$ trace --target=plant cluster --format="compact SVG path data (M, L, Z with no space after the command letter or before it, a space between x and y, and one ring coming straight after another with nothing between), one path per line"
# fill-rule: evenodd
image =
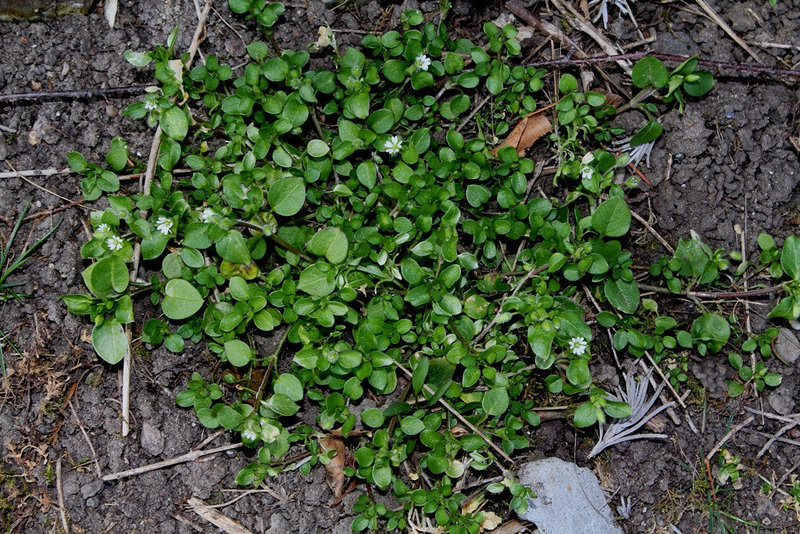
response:
M162 312L143 323L142 341L176 352L203 340L222 367L223 388L195 372L176 402L193 409L204 427L234 430L258 455L239 475L239 484L255 484L282 470L330 463L337 453L320 444L327 435L344 441L354 460L342 472L394 495L400 506L394 510L361 496L353 529L406 529L406 511L414 507L451 532L477 532L484 514L465 506L457 485L469 473L501 473L501 481L485 487L489 495L503 495L512 510L522 511L530 494L503 468L502 459L530 447L526 427L539 424L534 387L580 399L573 413L576 427L632 416L630 405L595 385L589 368L594 333L589 320L612 330L615 350L639 357L651 349L660 360L693 350L709 356L730 345L737 321L711 308L692 322L659 315L656 301L641 298L631 253L623 248L632 218L625 199L627 154L617 156L602 148L621 132L609 125L615 111L602 92L580 92L575 77L564 73L554 91L558 122L552 141L559 163L555 181L560 198L533 195L531 187L535 164L510 145L492 151L515 124L547 101L545 70L513 64L520 51L513 26L484 25L486 47L449 36L445 22L430 23L415 9L402 15L402 30L364 37L361 49L336 50L325 67L307 51L274 51L263 41L248 45L249 60L239 76L213 56L187 72L174 52L175 32L164 47L124 55L135 66L153 65L159 88L126 110L126 115L160 125L163 132L151 194L109 194L107 209L91 213L92 236L80 251L91 263L82 274L89 293L63 296L71 312L88 315L94 324L91 340L99 356L113 365L128 350L124 326L133 323L133 297L143 294ZM729 258L694 239L681 242L674 256L656 263L649 276L675 292L722 283L720 273L730 268ZM114 139L104 168L73 152L68 163L84 176L83 189L88 200L119 190L118 171L142 169L121 139ZM636 86L662 88L682 107L698 83L710 86L691 60L669 74L648 58L633 69ZM780 249L764 246L764 260L788 276L789 303L781 302L774 316L799 315L800 242L795 238ZM231 9L261 23L266 35L283 10L277 2L230 0ZM150 280L130 282L134 245L139 244ZM278 347L269 355L256 349L256 338L273 335ZM603 308L589 313L581 301L585 289ZM316 411L316 426L304 424L297 414L303 409ZM492 100L486 111L477 110L473 95L484 93ZM303 461L286 461L288 451L304 448ZM760 340L746 340L744 350L764 350ZM757 371L741 379L775 383Z

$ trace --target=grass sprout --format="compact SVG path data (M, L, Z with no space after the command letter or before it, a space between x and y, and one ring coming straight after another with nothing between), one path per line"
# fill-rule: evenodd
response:
M20 300L29 296L25 293L18 292L18 288L24 283L9 281L9 277L20 269L30 260L33 253L54 233L61 223L61 219L40 239L30 247L23 250L21 254L15 259L12 250L13 243L31 205L30 200L19 215L5 243L0 249L0 303L4 303L10 300ZM6 333L0 330L0 374L5 378L6 370L3 346L4 342L9 346L15 349Z
M664 434L636 434L635 432L654 417L675 404L674 402L667 403L652 411L652 407L658 398L663 388L663 384L659 386L653 395L648 398L647 393L650 375L652 371L637 382L635 375L624 374L625 382L625 392L621 387L617 387L617 395L608 394L608 400L626 402L631 406L632 415L609 424L600 423L598 441L589 454L588 459L596 456L606 448L628 441L640 439L664 439L668 437Z

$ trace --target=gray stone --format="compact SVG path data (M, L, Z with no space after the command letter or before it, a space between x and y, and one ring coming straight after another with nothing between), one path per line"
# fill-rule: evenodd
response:
M104 484L103 481L98 479L93 481L86 484L81 485L80 490L81 494L84 499L88 499L98 494L102 489Z
M768 395L768 402L771 408L777 413L781 415L788 415L792 413L796 403L791 392L786 390L785 386L773 392Z
M165 443L165 439L160 430L148 422L145 422L142 427L141 436L141 446L146 452L153 456L159 455L164 449Z
M778 336L775 340L775 347L776 355L785 365L793 365L800 357L800 342L792 329L784 327L780 327Z
M623 532L613 521L611 512L597 478L590 470L556 458L548 458L524 464L521 468L518 475L520 482L534 491L536 498L528 500L528 510L520 517L535 524L541 534L592 534L597 533L622 534Z
M277 513L273 513L270 519L270 526L266 533L267 534L285 534L292 531L291 524L281 514Z

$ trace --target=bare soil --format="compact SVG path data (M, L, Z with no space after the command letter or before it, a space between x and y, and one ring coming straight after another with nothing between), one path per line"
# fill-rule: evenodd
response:
M120 437L119 369L100 363L88 342L90 324L68 313L58 296L82 291L80 247L86 237L89 206L83 205L77 176L61 175L46 178L0 178L0 233L5 239L28 199L33 199L31 215L22 228L14 250L39 239L61 219L61 225L16 280L23 281L30 299L0 304L0 327L18 351L4 344L8 374L0 391L0 529L5 532L61 532L57 486L63 490L64 510L72 532L214 532L213 528L185 507L190 496L202 499L254 532L350 532L350 508L363 485L336 505L321 468L304 477L290 472L268 481L269 490L242 495L233 478L250 459L240 450L106 484L97 476L174 457L202 444L209 433L173 400L196 368L209 377L214 363L204 346L193 346L180 355L141 347L134 357L131 436ZM795 412L800 393L800 367L768 362L784 377L781 387L758 396L729 400L724 379L734 374L722 355L692 360L687 411L677 410L681 425L666 420L667 442L637 441L614 448L596 460L585 459L596 437L555 419L531 430L530 458L556 456L595 468L615 508L623 497L632 499L631 514L619 522L626 532L669 532L672 524L683 533L721 531L719 519L738 532L798 532L800 516L781 510L781 496L761 492L761 478L781 478L800 459L800 428L783 434L795 443L775 443L761 459L755 456L766 440L784 424L760 416L728 442L728 450L741 456L745 465L743 489L710 493L702 459L728 431L749 416L744 407L785 415ZM757 232L766 231L780 238L797 230L800 170L797 146L800 89L795 81L729 71L717 73L715 89L701 101L690 101L683 116L671 110L663 118L665 133L643 170L654 187L643 185L636 195L636 208L673 245L692 230L714 246L736 251L742 247L737 227L745 231L746 255L755 258ZM1 24L0 93L127 86L150 83L149 73L129 65L121 56L126 49L143 50L164 42L172 27L181 26L177 49L187 49L197 20L195 4L187 0L120 0L116 29L108 30L100 5L89 13L52 20ZM120 114L135 97L0 103L0 172L66 166L66 154L74 149L100 162L114 136L121 136L145 159L153 132ZM632 49L674 54L698 54L721 62L755 62L693 3L639 1L634 12L641 29L656 40ZM341 47L359 43L362 31L384 31L396 23L400 7L383 2L348 2L340 6L312 0L290 2L275 35L279 46L301 48L316 40L319 25L331 24ZM711 4L767 65L798 68L799 0L779 0L774 8L765 0L717 0ZM254 25L230 14L225 2L216 1L201 50L235 66L245 62L245 45L257 36ZM501 3L454 2L456 30L478 41L480 25L506 11ZM598 350L594 373L609 389L621 378L609 351ZM607 35L625 45L639 40L631 22L612 15ZM639 226L632 237L641 240L645 257L664 253ZM755 331L767 328L767 305L751 306ZM539 1L530 8L546 20L559 22ZM522 45L525 56L542 41L539 35ZM206 446L227 444L234 437L223 433ZM438 2L420 2L420 9L434 14ZM594 50L591 41L574 34L585 50ZM699 430L695 434L684 420L688 412Z

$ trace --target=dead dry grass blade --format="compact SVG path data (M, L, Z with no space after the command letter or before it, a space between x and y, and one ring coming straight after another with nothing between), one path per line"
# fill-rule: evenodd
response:
M592 459L605 449L623 442L640 439L667 439L666 434L635 434L636 431L657 415L675 404L674 402L666 403L651 412L651 408L659 397L664 385L658 387L651 397L647 396L651 371L638 382L634 374L624 374L625 382L625 390L617 386L617 395L609 395L608 399L616 401L629 403L632 411L631 416L608 424L601 423L599 427L599 436L598 441L587 457Z
M754 59L760 64L764 64L760 58L730 27L724 20L723 21L711 6L703 0L696 0L696 2L707 15L712 20L723 29L723 31L727 34Z

